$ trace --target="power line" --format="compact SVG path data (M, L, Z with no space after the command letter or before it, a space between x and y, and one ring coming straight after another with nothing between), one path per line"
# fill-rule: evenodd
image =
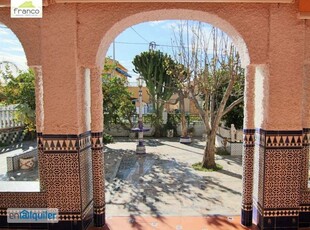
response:
M145 43L129 42L116 42L114 43L120 44L135 45L148 45L148 47L150 43ZM156 42L156 46L166 47L175 48L183 47L187 48L187 46L181 46L173 45L157 44Z
M148 41L146 40L148 39L146 39L140 34L132 27L130 27L138 36L148 43L150 42Z
M149 45L149 43L141 43L127 42L114 42L118 44L122 44L135 45Z

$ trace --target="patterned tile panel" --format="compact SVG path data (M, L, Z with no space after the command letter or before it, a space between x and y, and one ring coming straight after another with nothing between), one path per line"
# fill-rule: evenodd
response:
M298 130L294 131L272 131L268 130L268 131L260 129L256 130L257 134L256 136L260 138L259 143L261 145L267 148L301 148L303 144L303 132Z
M252 210L252 202L253 196L252 198L253 188L253 172L254 150L254 146L252 147L244 147L244 151L242 161L243 159L243 178L242 176L243 184L242 203L242 209L245 210Z
M304 191L306 190L300 192L300 204L303 205L309 205L310 207L310 193L309 195L310 191L308 190Z
M0 204L0 208L1 208L5 209L9 207L12 208L22 208L26 207L31 208L42 208L47 207L46 193L40 192L42 193L34 192L6 192L4 193L0 193L0 200L1 200Z
M91 133L92 141L91 140L92 144L92 149L97 150L98 150L102 149L104 144L103 143L103 132L98 132L94 133Z
M301 161L301 149L266 149L265 164L264 196L264 208L275 208L279 209L292 208L299 208L300 202L300 183L301 169L300 165Z
M305 146L309 146L310 144L310 128L304 128L303 131L303 145Z
M98 212L100 212L104 213L105 201L105 191L104 193L105 187L104 164L103 149L99 150L92 150L93 162L93 166L92 164L93 170L93 180L94 198L93 196L94 202L94 212L98 214Z
M45 191L46 187L45 185L45 181L46 171L45 162L44 157L45 159L45 153L44 155L43 149L39 148L38 149L38 170L39 174L40 190L41 192Z
M302 162L301 169L301 189L304 190L308 190L308 186L309 172L309 146L304 146L302 150L301 157L301 164Z
M39 141L43 143L37 143L43 146L44 153L75 153L91 147L91 141L90 132L85 132L85 133L78 135L53 135L43 134Z
M54 208L58 208L60 212L81 212L81 197L80 180L79 153L65 154L60 153L58 154L45 154L45 159L46 179L45 183L47 195L48 206Z
M247 147L254 147L255 143L255 129L244 129L243 132L244 133L243 136L243 145Z
M82 205L82 209L84 210L89 204L92 201L93 197L93 186L92 167L92 150L89 148L82 151L83 152L79 154L80 161L81 183Z
M59 221L81 221L82 219L82 218L81 214L77 213L59 213Z
M266 217L272 217L289 216L298 216L299 214L299 209L294 209L296 210L290 209L292 210L286 209L281 209L271 210L265 209L263 213L263 216Z
M301 205L300 208L300 212L310 212L310 205Z
M302 161L302 166L301 183L301 187L300 202L302 205L306 205L305 207L310 206L310 188L308 188L309 172L310 164L309 166L310 150L310 128L304 128L303 131L303 149L301 163Z

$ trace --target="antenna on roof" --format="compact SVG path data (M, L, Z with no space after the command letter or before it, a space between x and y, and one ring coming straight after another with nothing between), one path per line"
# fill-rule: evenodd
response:
M156 42L153 41L149 43L149 51L154 51L155 50L157 45L156 46Z

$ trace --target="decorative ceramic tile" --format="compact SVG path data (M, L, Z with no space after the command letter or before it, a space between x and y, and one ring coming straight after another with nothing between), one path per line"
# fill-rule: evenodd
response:
M283 130L277 131L273 131L260 129L255 131L258 133L256 136L257 137L259 133L259 135L260 141L259 139L259 144L266 147L267 148L301 148L303 144L303 132L301 131L296 130L290 131L281 131Z
M103 148L103 132L98 132L96 133L91 133L92 143L92 149L97 150L95 149L99 150Z
M263 215L265 217L272 217L289 216L298 216L299 214L299 209L293 210L278 209L276 210L264 210Z
M265 159L265 166L264 189L264 208L277 208L281 209L286 208L299 208L300 202L300 183L301 169L300 165L301 161L301 149L267 149Z
M28 193L22 192L6 192L4 193L0 193L0 200L1 200L0 204L0 208L5 208L5 209L9 207L12 208L25 208L23 207L32 208L43 208L47 207L46 197L46 193L40 192L42 193L32 192L26 192Z
M89 204L92 201L93 197L93 186L92 167L92 150L89 148L81 152L79 156L80 160L81 183L82 203L82 209L84 210Z
M254 151L254 146L252 147L248 147L244 146L244 151L242 161L243 159L243 178L242 176L243 184L242 202L242 206L244 210L252 210L252 204L253 196L252 198L253 190L253 171Z
M44 153L75 153L79 151L82 151L87 148L91 147L90 132L85 132L85 133L78 135L51 135L43 134L41 139L41 136L39 140L39 141L43 143L38 143L43 146Z
M255 143L255 130L253 129L244 129L243 141L243 145L247 147L254 147Z
M300 212L310 212L310 205L303 205L301 206L300 207Z
M60 212L81 212L81 193L80 182L79 155L78 153L64 154L45 154L45 171L46 169L45 183L47 195L47 200L49 207L58 208Z
M92 169L93 167L93 180L94 198L93 196L94 202L94 211L96 212L99 210L103 209L105 205L105 195L104 190L105 190L104 161L103 150L92 150L93 161Z

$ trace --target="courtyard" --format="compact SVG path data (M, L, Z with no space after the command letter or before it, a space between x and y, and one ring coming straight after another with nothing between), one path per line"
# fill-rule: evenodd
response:
M214 172L202 172L194 170L191 165L201 161L205 142L197 139L190 145L180 144L176 138L152 139L148 139L145 141L147 152L144 156L135 154L136 145L136 141L125 138L116 138L114 143L106 145L104 150L105 160L105 177L106 189L105 193L107 216L184 216L230 215L239 215L240 209L242 189L242 175L241 156L216 156L217 161L224 169ZM19 170L7 173L5 164L1 164L1 181L11 181L5 185L11 184L14 188L14 184L27 181L39 181L37 166L31 170ZM13 146L10 148L2 149L1 158L1 162L6 162L5 158L31 149L36 148L34 142L27 142L19 146Z
M197 139L190 145L180 144L177 139L147 139L146 142L147 155L135 155L136 142L122 139L116 139L114 144L109 144L105 147L106 197L106 204L107 216L128 216L132 215L147 216L196 216L219 215L240 215L242 187L242 175L241 156L216 156L217 161L224 169L214 172L200 172L193 169L191 165L201 161L203 156L203 150L205 142Z

